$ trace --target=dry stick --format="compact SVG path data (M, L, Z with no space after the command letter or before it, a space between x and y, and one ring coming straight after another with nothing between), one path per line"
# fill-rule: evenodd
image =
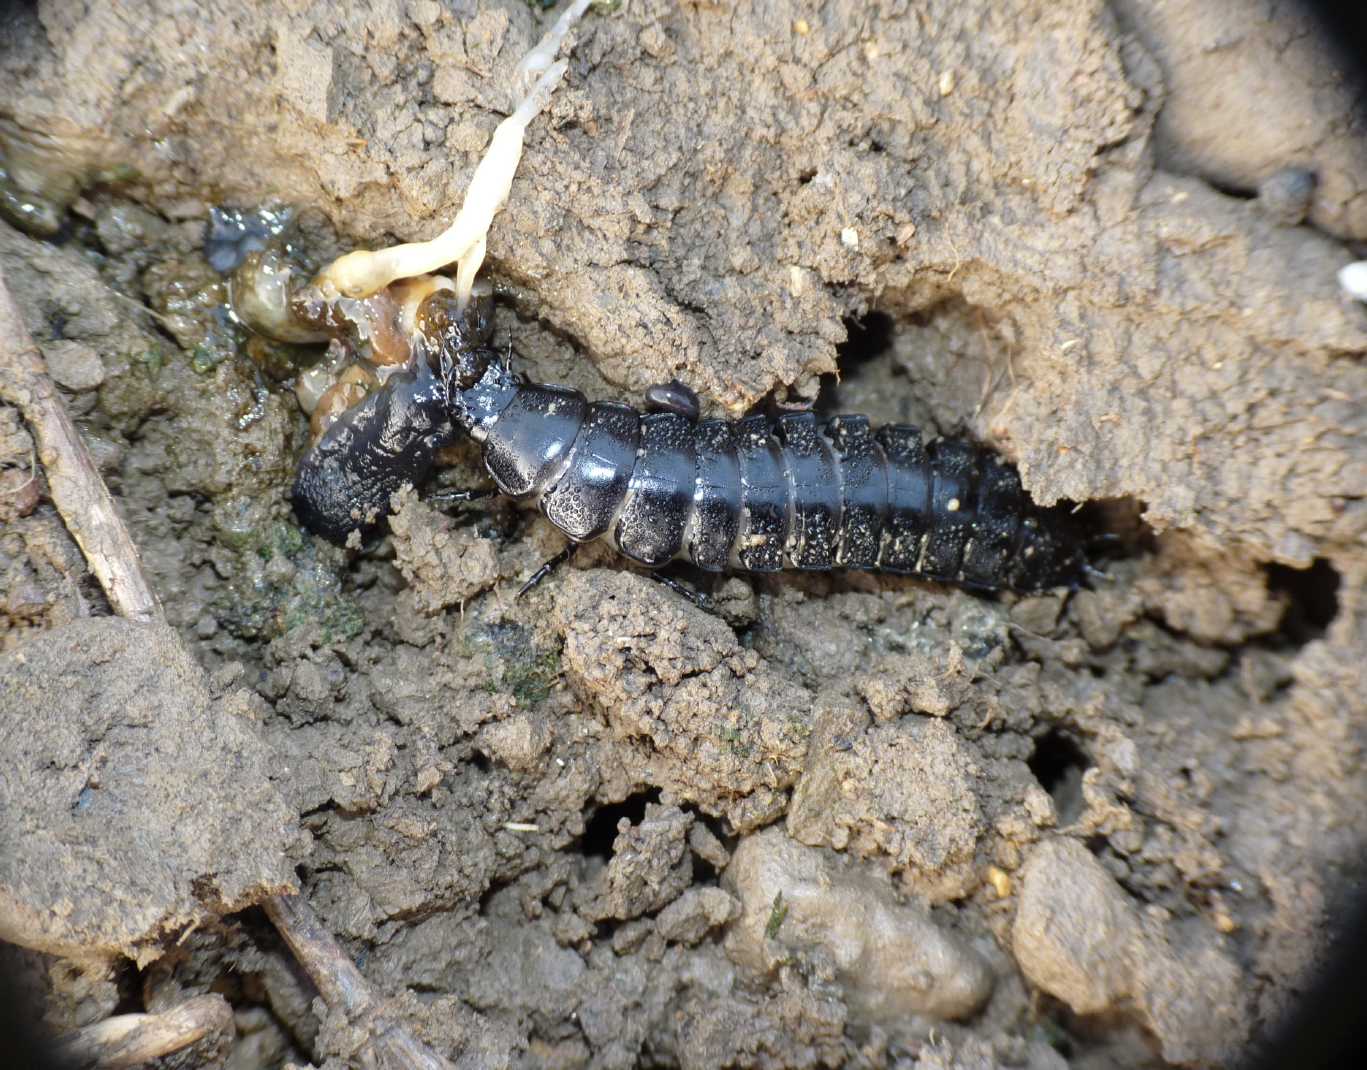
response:
M356 966L321 923L301 896L280 896L267 900L263 905L266 913L310 976L323 999L331 1008L341 1011L352 1023L368 1025L372 1052L379 1067L409 1070L454 1070L451 1063L409 1034L407 1030L376 1011L377 1003L368 984Z
M144 575L137 551L88 450L66 412L41 355L26 328L0 274L0 398L17 406L33 430L40 460L46 471L52 500L104 590L115 613L145 624L163 619L163 610Z
M137 1066L153 1059L182 1050L210 1035L231 1033L234 1023L232 1009L221 995L215 993L191 998L176 1007L161 1013L119 1015L77 1030L62 1039L61 1055L75 1067L97 1067L103 1070Z
M0 273L0 399L17 406L32 429L39 458L46 471L52 500L118 615L143 623L164 621L164 611L143 574L137 550L87 449L67 414L41 354L24 325ZM293 896L265 901L265 909L316 984L325 1001L352 1018L376 1004L368 984L302 899ZM205 1000L223 1001L215 996L195 998L164 1015L121 1015L75 1033L66 1041L105 1067L128 1066L178 1049L168 1046L133 1060L118 1053L147 1051L152 1038L182 1037L181 1048L202 1037L192 1027L195 1022L219 1020ZM450 1070L450 1064L407 1034L402 1027L376 1022L372 1044L381 1066L414 1070ZM225 1022L232 1024L230 1009Z

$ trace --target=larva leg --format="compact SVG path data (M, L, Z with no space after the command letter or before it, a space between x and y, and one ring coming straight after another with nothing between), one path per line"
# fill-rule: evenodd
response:
M692 588L678 580L659 572L651 572L651 577L670 590L681 596L703 611L716 615L716 608L710 596L706 593Z
M440 510L450 508L454 506L497 496L498 492L496 488L488 488L462 489L451 488L434 490L424 497L428 505Z
M570 542L559 552L540 566L528 579L519 590L516 597L520 598L540 583L557 568L571 559L580 544L575 542Z

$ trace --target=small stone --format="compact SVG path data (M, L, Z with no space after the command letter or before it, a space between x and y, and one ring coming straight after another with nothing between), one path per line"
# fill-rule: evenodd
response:
M994 972L964 936L943 924L922 904L899 900L878 868L843 864L836 853L797 844L779 828L770 828L741 840L723 877L723 886L741 901L741 916L730 926L724 945L728 958L743 968L762 975L794 954L818 952L830 958L853 1020L873 1024L900 1023L913 1014L943 1020L967 1018L981 1008L993 991Z
M689 890L661 911L657 920L657 930L665 940L690 946L696 944L711 930L730 921L739 914L739 903L728 893L718 888L695 888Z
M1051 827L1056 823L1057 819L1056 809L1052 798L1040 785L1033 784L1025 791L1024 804L1027 816L1036 827Z
M993 888L996 898L1000 900L1008 898L1012 890L1011 876L998 866L989 866L986 873L986 879Z
M51 378L61 386L72 391L89 390L99 386L105 379L105 369L96 350L86 344L71 340L60 340L44 345L43 351Z
M11 468L0 472L0 521L8 521L16 517L24 517L32 513L40 501L42 488L40 481L32 471L27 468Z
M1218 941L1172 924L1165 913L1142 912L1118 882L1081 843L1060 838L1037 846L1024 868L1012 936L1014 956L1030 982L1069 1005L1079 1015L1116 1011L1133 1016L1157 1038L1165 1061L1180 1064L1223 1064L1247 1035L1246 978Z
M1282 168L1265 178L1258 186L1258 197L1261 208L1275 221L1287 225L1298 225L1304 221L1309 212L1317 184L1317 178L1313 171L1301 167L1292 166Z
M1138 936L1139 926L1134 907L1118 884L1082 845L1070 840L1058 840L1040 846L1025 867L1019 908L1013 931L1014 954L1030 981L1070 1006L1078 1014L1105 1012L1129 993L1132 979L1128 949Z

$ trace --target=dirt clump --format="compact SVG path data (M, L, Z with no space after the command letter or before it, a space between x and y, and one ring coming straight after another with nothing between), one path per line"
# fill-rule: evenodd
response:
M571 573L564 579L554 612L564 639L563 663L569 679L601 709L625 754L627 774L661 786L710 813L726 815L732 827L743 833L778 816L786 800L780 793L794 782L806 752L811 696L744 647L722 620L670 597L658 584L626 572Z
M165 941L206 921L296 888L292 865L307 849L274 781L283 774L253 722L260 717L260 699L242 690L214 702L202 672L173 630L104 618L73 621L0 655L0 714L9 773L3 780L4 844L0 891L5 938L38 950L78 958L125 956L145 965L161 955ZM238 833L249 824L257 833L246 840Z
M1227 1043L1246 1029L1246 998L1237 967L1212 932L1166 924L1163 911L1142 912L1101 865L1079 842L1057 839L1038 846L1023 869L1020 903L1013 929L1013 949L1018 963L1031 981L1081 1014L1099 1014L1131 1007L1160 1041L1165 1059L1178 1064L1218 1064L1237 1054Z
M825 750L806 769L788 812L787 828L800 842L833 847L859 857L886 855L892 868L901 871L908 887L935 902L961 898L978 883L973 863L977 840L985 828L976 782L981 772L953 729L940 721L913 721L871 729L854 740L847 751Z
M1300 223L1307 215L1315 226L1343 239L1367 238L1367 200L1362 178L1367 167L1367 134L1346 69L1347 56L1324 40L1310 10L1271 8L1252 0L1241 0L1225 5L1191 5L1165 0L1140 4L1125 0L1115 5L1116 17L1143 42L1160 67L1167 92L1155 129L1156 153L1165 169L1202 176L1221 189L1257 191L1263 204L1287 223ZM1238 121L1250 99L1277 102L1252 129Z

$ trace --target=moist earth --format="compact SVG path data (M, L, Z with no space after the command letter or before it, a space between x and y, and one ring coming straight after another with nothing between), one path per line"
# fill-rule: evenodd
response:
M308 426L279 370L300 354L247 337L226 314L226 280L204 256L211 207L289 209L306 256L433 236L452 218L490 132L517 96L513 67L544 27L540 6L490 0L99 5L53 0L15 10L0 41L0 268L141 549L169 627L117 622L49 501L21 414L0 405L0 934L3 954L55 1032L217 991L233 1003L237 1037L214 1057L228 1067L357 1064L365 1030L326 1011L255 903L297 888L400 1020L461 1067L1223 1066L1276 1025L1336 935L1362 856L1367 450L1367 311L1339 295L1333 275L1367 240L1363 120L1333 55L1286 5L1062 2L630 3L590 13L576 32L568 79L532 128L509 202L490 232L487 273L503 291L496 338L531 377L630 402L672 377L696 388L709 415L736 415L771 396L977 438L1014 460L1037 502L1091 502L1124 546L1087 590L987 597L890 576L811 574L718 581L704 610L594 546L518 600L519 583L563 544L548 524L498 501L444 513L405 492L387 538L358 552L335 549L298 527L286 495ZM462 449L441 480L457 488L480 484L477 453Z

